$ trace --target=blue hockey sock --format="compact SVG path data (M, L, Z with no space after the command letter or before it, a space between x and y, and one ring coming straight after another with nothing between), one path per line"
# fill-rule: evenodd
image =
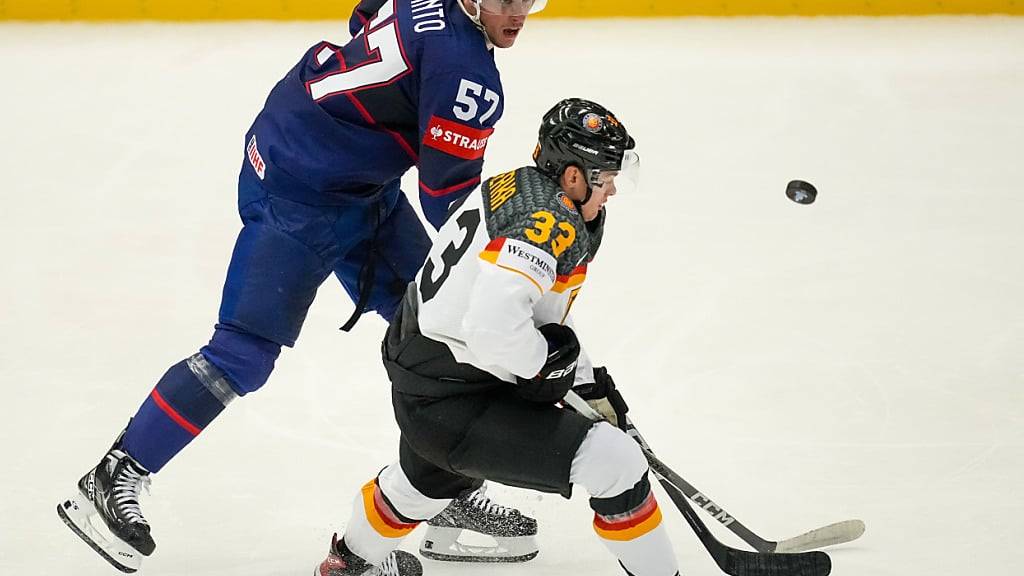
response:
M122 448L150 472L157 472L180 451L222 412L226 405L237 396L222 372L201 354L197 354L172 366L159 381L129 424L122 440Z

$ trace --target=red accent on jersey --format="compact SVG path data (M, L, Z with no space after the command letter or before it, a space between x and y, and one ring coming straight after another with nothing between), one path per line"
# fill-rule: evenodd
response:
M489 137L493 132L493 128L479 129L435 116L431 117L423 137L423 145L431 147L453 156L468 160L475 160L483 157Z
M484 252L499 252L505 244L506 238L504 237L498 237L491 240L485 248Z
M467 181L438 190L432 189L421 181L420 186L421 190L426 194L432 197L441 197L463 189L469 186L475 185L480 182L480 177L478 176Z

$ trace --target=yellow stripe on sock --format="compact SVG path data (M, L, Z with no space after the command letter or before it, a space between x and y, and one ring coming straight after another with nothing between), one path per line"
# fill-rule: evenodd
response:
M363 499L365 514L370 524L378 534L386 538L402 538L412 531L416 525L405 525L401 527L397 527L387 520L377 508L375 501L376 482L373 479L363 486L361 491Z
M640 523L617 530L602 528L595 524L594 528L599 537L609 540L618 541L629 541L640 537L650 532L655 529L660 525L662 518L660 508L656 508L652 514Z

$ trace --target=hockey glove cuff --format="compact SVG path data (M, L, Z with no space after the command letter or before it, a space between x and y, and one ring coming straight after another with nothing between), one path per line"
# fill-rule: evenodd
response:
M605 367L594 368L594 383L584 384L574 387L573 391L604 417L608 422L626 431L626 415L629 409L621 394L617 389L612 378Z
M517 391L520 397L533 402L552 404L562 399L574 383L577 362L580 351L580 345L573 330L567 326L551 323L537 328L548 342L548 357L541 370L535 377L528 379L517 377L518 386Z

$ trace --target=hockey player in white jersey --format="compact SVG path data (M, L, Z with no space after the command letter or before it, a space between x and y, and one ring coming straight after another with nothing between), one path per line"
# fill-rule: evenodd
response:
M381 351L393 388L393 404L401 432L399 461L385 468L359 490L343 538L333 538L328 556L315 573L320 576L347 576L356 574L417 575L423 570L414 556L394 549L419 522L435 516L456 498L479 487L484 480L569 496L575 483L590 495L596 535L631 576L673 576L679 572L648 477L648 465L639 447L617 424L625 425L626 405L604 368L594 368L582 350L570 323L570 311L601 242L605 220L604 204L638 165L633 140L613 113L592 102L572 98L559 103L544 116L534 157L536 165L489 178L457 208L441 229L428 258L391 323ZM557 404L571 387L609 419L598 424ZM450 544L426 540L424 552Z

